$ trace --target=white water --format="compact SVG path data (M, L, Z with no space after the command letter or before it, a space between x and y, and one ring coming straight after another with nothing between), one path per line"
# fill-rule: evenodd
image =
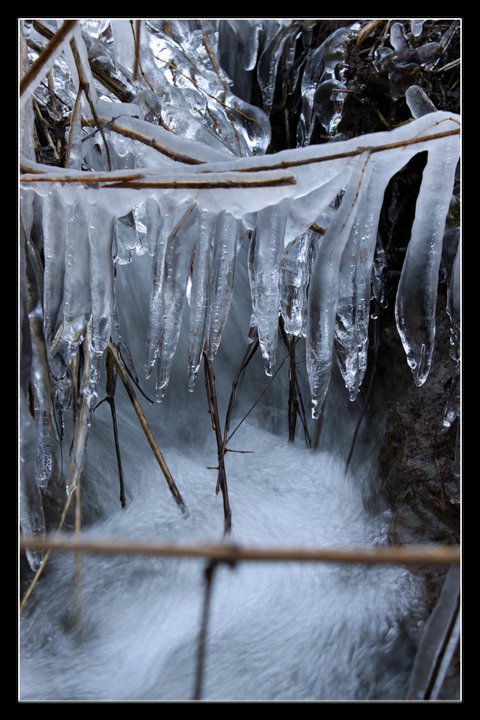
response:
M409 617L419 599L419 589L405 570L310 564L245 564L234 569L220 568L214 587L205 677L205 698L230 699L319 699L402 698L412 658L411 648L402 641L401 621ZM57 558L36 598L34 614L23 622L25 649L21 678L23 699L191 699L202 596L202 563L194 560L122 558L84 558L82 566L82 597L83 615L80 627L68 619L73 603L72 559ZM235 447L255 451L252 455L229 455L227 466L234 520L232 541L250 544L296 546L367 545L384 542L388 517L369 518L362 508L361 494L353 479L344 475L343 463L326 453L315 454L291 446L252 423L238 432ZM125 512L119 510L89 530L94 535L147 538L181 541L220 540L221 501L213 496L214 473L204 466L214 463L214 448L209 442L204 450L183 452L168 448L167 458L175 477L179 479L191 516L182 518L140 441L134 451L138 461L137 488Z

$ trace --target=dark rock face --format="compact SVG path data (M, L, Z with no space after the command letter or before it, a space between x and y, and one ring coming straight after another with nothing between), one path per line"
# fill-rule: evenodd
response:
M449 322L444 310L445 298L444 292L439 298L439 310L437 314L437 342L431 372L424 386L416 388L406 362L396 328L390 322L384 327L377 368L384 378L384 389L386 394L387 422L385 437L380 454L380 470L383 488L389 505L393 509L392 543L423 542L457 543L459 539L459 519L460 497L459 491L458 418L448 430L443 427L445 407L452 379L453 365L449 355Z

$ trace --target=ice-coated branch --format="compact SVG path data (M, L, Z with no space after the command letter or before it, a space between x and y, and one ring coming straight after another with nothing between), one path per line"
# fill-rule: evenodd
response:
M65 45L73 33L78 22L77 20L65 20L62 26L44 49L36 61L22 77L20 83L20 95L23 101L27 99L36 88L41 81L42 77L48 72L54 61Z

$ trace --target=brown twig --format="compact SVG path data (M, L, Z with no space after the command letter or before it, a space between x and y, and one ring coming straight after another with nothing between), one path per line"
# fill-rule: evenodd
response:
M117 175L109 178L107 175L101 176L91 173L86 172L80 176L68 175L52 176L50 175L46 176L40 175L35 178L28 178L20 177L20 182L28 184L38 182L50 182L82 184L98 184L102 183L101 187L106 187L105 183L118 183L119 180L124 181L135 180L144 177L143 173L131 173L124 176L122 175ZM28 171L33 173L35 171Z
M116 374L114 358L110 348L107 348L106 361L106 372L107 376L106 383L106 397L96 405L95 410L104 402L108 402L111 413L118 472L119 476L120 494L120 503L123 510L126 506L126 501L124 479L118 430L115 402Z
M215 571L218 565L215 561L211 561L207 565L204 571L204 578L205 588L201 624L199 634L197 650L197 660L194 691L192 700L201 700L202 692L204 670L206 650L206 645L210 607Z
M141 20L137 19L135 22L135 30L134 34L135 42L135 51L133 71L133 80L137 82L138 78L140 61L140 49L141 27Z
M224 427L224 444L226 449L226 445L237 391L240 380L243 374L259 346L258 334L257 329L254 327L249 330L249 343L241 362L240 367L235 378L233 380L231 392L227 409Z
M267 384L245 415L228 437L226 443L228 443L233 436L238 430L243 423L251 413L264 395L268 390L288 358L290 354L287 354L279 365Z
M47 176L39 175L34 178L20 176L19 181L24 184L33 184L39 182L55 182L59 183L96 184L103 188L134 189L150 188L165 189L191 189L196 190L247 188L279 187L296 184L295 178L291 176L284 176L254 180L204 180L200 179L184 180L163 180L157 181L135 180L144 176L138 173L129 177L135 178L131 181L121 176L110 177L86 174L82 176L73 176L67 175Z
M31 581L20 603L20 613L22 613L36 585L42 574L46 564L52 552L52 548L49 548L46 552L39 567ZM66 519L67 513L74 496L74 492L66 498L57 529L57 533L62 529Z
M20 83L20 94L22 97L42 71L52 55L73 31L78 21L76 20L66 20L41 53L36 61L22 77Z
M355 45L355 49L357 49L363 41L365 39L380 25L387 21L382 19L375 19L367 23L360 31L357 38Z
M380 145L368 147L358 147L353 150L324 156L288 161L283 161L266 165L243 168L239 168L234 171L248 173L261 171L284 170L290 168L331 161L360 155L366 152L373 154L399 148L444 138L459 134L461 129L456 129L438 133ZM214 172L224 172L232 170L217 170Z
M62 552L80 552L109 555L141 555L159 557L207 558L214 561L231 562L247 561L254 562L322 562L329 563L415 565L448 565L460 562L460 549L458 545L423 545L352 547L311 548L253 547L241 547L237 545L220 544L212 545L178 545L161 543L154 540L112 539L53 534L44 537L24 536L20 542L20 550L54 550Z
M217 495L221 489L223 499L224 519L224 535L228 535L231 530L232 517L228 494L228 487L224 460L225 450L225 444L221 434L219 413L216 393L215 378L211 362L206 352L203 353L205 374L205 383L209 412L216 440L218 461L218 472L216 490Z
M288 408L288 414L289 442L295 442L295 434L297 414L299 411L297 396L296 369L296 361L295 350L296 340L294 337L288 338L285 328L283 317L280 316L279 323L282 338L289 353L290 364L289 365L289 385Z
M234 180L218 180L204 181L200 180L154 181L143 180L129 182L117 183L112 183L107 187L133 189L151 188L166 189L194 189L192 190L213 189L254 188L287 186L296 184L296 179L292 176L283 176L274 178L260 179L252 181Z
M113 357L118 373L126 390L134 410L139 420L140 424L155 457L161 469L171 493L176 503L184 514L188 513L187 508L172 476L161 451L156 442L150 429L146 418L135 394L127 372L119 354L114 344L110 342L108 346Z

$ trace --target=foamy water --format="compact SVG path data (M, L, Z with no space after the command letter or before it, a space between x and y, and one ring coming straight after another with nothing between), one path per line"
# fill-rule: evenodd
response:
M415 649L402 627L416 625L421 615L421 588L405 569L309 564L243 564L233 569L219 568L213 591L204 683L204 698L238 700L403 698ZM72 558L59 556L49 561L48 570L30 602L22 624L21 698L26 699L118 699L122 700L191 699L193 690L196 654L203 594L203 561L167 558L84 557L82 563L81 622L72 621L74 602ZM227 454L227 470L234 521L232 541L245 544L299 546L369 545L386 542L388 514L370 518L363 508L360 487L362 479L344 475L344 463L327 453L315 453L289 444L252 423L244 423L231 446L254 454ZM191 512L184 519L170 498L163 479L141 441L131 444L128 460L130 497L126 511L116 510L87 530L92 535L147 538L180 542L220 541L223 522L221 499L213 494L217 474L206 467L216 463L213 444L189 450L168 448L167 459ZM98 477L112 475L109 458L101 455L101 441L93 438L90 450L95 457Z

